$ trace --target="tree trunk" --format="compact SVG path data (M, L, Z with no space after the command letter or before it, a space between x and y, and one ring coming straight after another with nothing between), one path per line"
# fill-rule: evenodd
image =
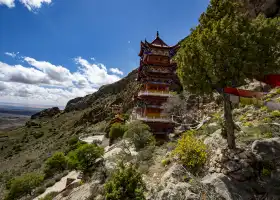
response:
M227 140L228 146L231 150L232 149L236 148L234 132L234 124L232 116L232 109L230 100L230 96L228 94L224 93L223 95L224 99L224 113L225 125L225 129L227 136Z

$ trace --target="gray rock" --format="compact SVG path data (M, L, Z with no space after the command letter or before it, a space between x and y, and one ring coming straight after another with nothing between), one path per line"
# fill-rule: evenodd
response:
M244 152L243 152L239 154L239 157L242 159L246 159L247 157L246 153Z
M184 178L188 178L186 172L183 167L182 165L176 163L168 169L162 177L161 180L161 185L165 186L170 183L172 183L176 184L180 182L184 182L185 181Z
M154 199L157 200L179 200L177 199L184 200L198 200L199 198L199 196L189 191L188 189L190 186L191 185L185 182L181 182L176 184L170 183L162 190L159 192L158 193Z
M251 168L245 168L241 169L237 171L229 173L229 176L233 178L238 181L244 181L250 179L252 176L253 178L254 172L255 171Z
M209 172L215 172L217 170L213 167L210 167L209 170Z
M225 163L224 166L229 172L231 172L239 170L241 167L240 163L239 163L233 161L229 161Z
M215 122L208 124L206 128L206 132L209 134L211 134L215 132L217 130L221 128L219 124Z
M209 175L205 176L202 180L202 183L208 185L208 184L214 186L217 193L227 200L246 200L253 199L254 195L250 187L244 183L235 181L227 176L223 174L214 173L214 174Z
M208 145L210 148L215 149L225 147L227 147L227 141L223 138L222 138L221 134L222 130L220 129L219 129L216 131L204 140L204 144Z
M252 145L251 149L254 154L259 161L271 161L278 158L279 160L280 158L280 137L276 138L274 138L262 140L256 140Z

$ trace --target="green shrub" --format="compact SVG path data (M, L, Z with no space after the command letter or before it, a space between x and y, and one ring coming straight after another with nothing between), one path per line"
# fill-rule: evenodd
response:
M83 171L84 172L90 171L93 166L94 166L95 162L96 159L101 157L104 153L104 149L100 147L95 144L84 144L74 151L69 153L68 156L68 160L67 158L68 163L71 167L79 169Z
M69 142L67 148L65 152L66 154L69 153L69 152L74 150L87 143L80 141L79 141L75 143L74 141L76 140L74 138L71 142L70 140L70 144Z
M45 167L44 171L47 176L53 175L53 174L57 172L61 172L66 169L67 165L67 162L66 157L65 157L63 152L57 152L53 154L52 157L48 158L46 162L45 163Z
M243 126L252 127L254 125L250 122L247 122L243 123Z
M238 120L243 121L247 119L247 117L246 113L242 115L238 118L240 119Z
M57 196L58 192L51 192L49 193L44 197L40 198L38 199L40 200L53 200L54 197Z
M136 155L137 162L148 161L149 161L153 158L153 154L155 147L156 146L150 145L146 147L141 149L140 151L139 149L137 156Z
M45 185L47 188L53 186L56 182L56 181L52 179L52 180L47 181L47 183Z
M272 122L272 119L267 117L263 119L264 124L265 123L269 123Z
M115 139L123 137L124 134L126 130L126 126L122 124L118 123L114 123L110 128L109 137L110 139L115 140Z
M47 189L43 186L41 187L39 187L35 189L34 193L36 196L40 196L39 195L44 193L46 190Z
M162 165L165 166L169 165L170 163L170 159L166 158L168 159L163 159L161 162Z
M263 106L263 108L262 106L260 110L263 111L267 111L268 109L268 107L267 106Z
M79 140L78 136L75 135L71 137L68 141L68 145L71 145L69 146L77 144L79 141Z
M120 163L118 167L109 180L105 185L105 194L106 200L133 200L131 199L139 200L143 200L145 199L144 195L145 185L142 179L141 174L137 171L135 167L131 165L127 167L125 167L123 163Z
M280 111L279 110L275 110L271 112L271 115L274 117L280 117Z
M68 153L67 158L67 163L68 169L69 169L73 170L78 169L79 161L78 162L76 151L72 151Z
M264 176L270 176L271 172L271 170L266 168L263 168L261 173L263 177Z
M128 120L129 118L129 114L122 114L122 118L125 120Z
M124 135L124 138L126 138L131 142L133 143L137 151L149 145L154 145L155 143L155 139L153 135L150 131L150 127L140 121L134 121L128 124L130 125L127 126L127 130Z
M201 141L197 139L191 134L187 131L178 141L176 148L172 151L172 155L177 156L182 164L186 166L189 169L194 172L198 171L202 165L206 162L207 154L206 149L206 145Z
M267 98L263 101L267 102L271 101L271 98Z
M240 98L240 103L244 105L249 105L253 104L253 99L247 98Z
M264 136L264 138L272 138L273 136L274 135L270 132L267 132L263 134Z
M32 190L34 189L42 183L44 179L44 176L40 174L34 173L30 173L17 177L16 177L12 180L10 185L10 189L6 197L7 200L18 199L23 196L29 194L31 194Z

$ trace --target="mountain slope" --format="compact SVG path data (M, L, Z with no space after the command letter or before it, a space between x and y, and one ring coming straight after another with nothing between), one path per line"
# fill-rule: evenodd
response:
M42 171L44 161L56 151L67 151L68 147L68 142L71 137L76 136L90 132L94 129L98 129L97 123L105 120L103 124L106 124L106 119L109 120L112 115L110 105L122 103L124 104L123 108L124 112L133 107L132 97L137 91L140 85L135 81L138 70L134 70L126 77L115 83L101 87L98 91L93 94L71 100L68 102L64 112L59 112L55 116L49 115L46 113L40 117L31 120L24 126L11 131L0 133L0 199L2 199L4 188L4 182L2 174L14 176L27 172Z

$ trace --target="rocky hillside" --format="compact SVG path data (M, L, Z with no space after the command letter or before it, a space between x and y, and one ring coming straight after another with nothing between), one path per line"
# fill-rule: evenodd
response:
M139 86L136 80L137 70L134 70L121 80L115 83L101 87L97 92L85 97L80 97L69 101L66 106L65 110L61 111L57 108L52 108L44 110L32 116L29 122L24 126L10 131L0 132L0 191L0 200L3 196L4 186L5 181L14 176L22 174L26 172L41 171L43 167L43 162L56 151L63 151L67 152L68 146L68 141L75 136L88 133L93 133L97 131L103 131L112 114L110 106L113 104L122 104L125 112L133 107L132 97L137 91Z

